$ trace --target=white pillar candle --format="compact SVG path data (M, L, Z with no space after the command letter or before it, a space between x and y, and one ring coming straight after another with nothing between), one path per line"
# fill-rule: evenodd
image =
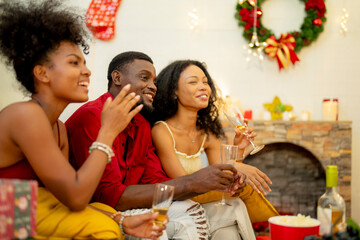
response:
M338 110L338 100L334 98L332 102L330 99L325 99L323 100L322 109L322 120L325 121L335 121L337 120Z
M310 119L310 113L307 111L302 111L301 116L301 120L305 121L309 121Z

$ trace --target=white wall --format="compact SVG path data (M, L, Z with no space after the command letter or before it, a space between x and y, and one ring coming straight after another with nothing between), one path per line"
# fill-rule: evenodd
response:
M246 61L246 53L243 47L246 43L234 17L236 0L123 0L117 12L116 37L109 41L95 40L92 44L91 53L88 57L88 64L92 71L90 99L94 99L105 91L107 86L106 73L108 62L118 53L129 50L143 51L152 57L158 72L172 60L186 58L197 59L206 62L212 76L222 88L224 93L238 98L244 108L253 110L255 119L260 118L264 103L271 102L275 95L279 96L283 103L293 105L295 114L299 115L303 109L309 111L312 120L321 120L321 103L323 98L339 97L339 120L349 120L353 122L352 155L352 217L360 223L360 175L356 174L360 168L360 113L359 109L360 97L360 77L360 17L358 13L360 1L350 0L327 0L327 20L325 30L311 46L303 48L298 55L301 61L286 70L278 71L277 63L267 57L262 63L249 65ZM263 5L263 23L276 33L298 29L304 15L304 4L298 0L267 0ZM0 87L0 109L12 102L23 99L12 76L1 64L0 69L1 78ZM198 10L200 18L200 29L196 32L190 31L188 13L194 6ZM340 34L339 27L342 6L346 7L350 14L348 26L349 30L346 36ZM61 117L65 121L79 105L69 105ZM74 4L86 10L91 0L77 0Z

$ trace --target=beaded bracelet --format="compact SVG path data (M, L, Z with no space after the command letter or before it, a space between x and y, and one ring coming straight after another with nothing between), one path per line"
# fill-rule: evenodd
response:
M122 214L120 220L119 221L119 225L122 235L126 236L125 235L125 233L123 228L123 224L124 218L127 216L124 214Z
M124 219L126 216L127 215L123 214L119 211L115 213L114 213L110 216L113 220L116 216L121 215L119 222L118 222L122 235L125 236L125 233L123 227L123 223Z
M108 157L107 162L110 162L112 157L116 155L114 153L112 149L112 148L107 145L100 142L93 142L89 149L89 154L91 154L92 150L97 149L102 151L107 154Z

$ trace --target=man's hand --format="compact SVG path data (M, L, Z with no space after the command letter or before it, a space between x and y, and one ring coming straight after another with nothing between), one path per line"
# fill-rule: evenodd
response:
M234 175L236 175L237 171L235 167L229 164L215 164L204 168L203 168L192 174L191 173L192 179L191 183L192 187L196 193L204 193L212 190L221 191L226 191L229 187L234 181ZM226 172L224 171L230 171L233 173Z
M229 190L229 192L230 196L234 197L239 196L240 193L244 191L243 190L246 185L246 175L242 173L238 172L234 177L234 182Z

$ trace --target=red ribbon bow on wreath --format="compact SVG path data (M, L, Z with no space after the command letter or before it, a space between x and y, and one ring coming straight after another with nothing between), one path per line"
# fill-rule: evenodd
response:
M291 34L285 33L283 33L278 41L273 34L266 41L267 45L265 49L265 51L268 56L272 58L276 57L279 67L279 71L283 68L287 68L290 62L294 63L299 60L294 50L296 43L294 38Z
M245 22L246 22L244 29L247 30L252 27L254 26L254 17L255 11L253 8L251 11L245 8L244 8L239 11L239 15L241 15L241 20ZM256 28L260 27L260 23L259 19L262 15L262 11L259 9L258 8L256 13L257 15Z

